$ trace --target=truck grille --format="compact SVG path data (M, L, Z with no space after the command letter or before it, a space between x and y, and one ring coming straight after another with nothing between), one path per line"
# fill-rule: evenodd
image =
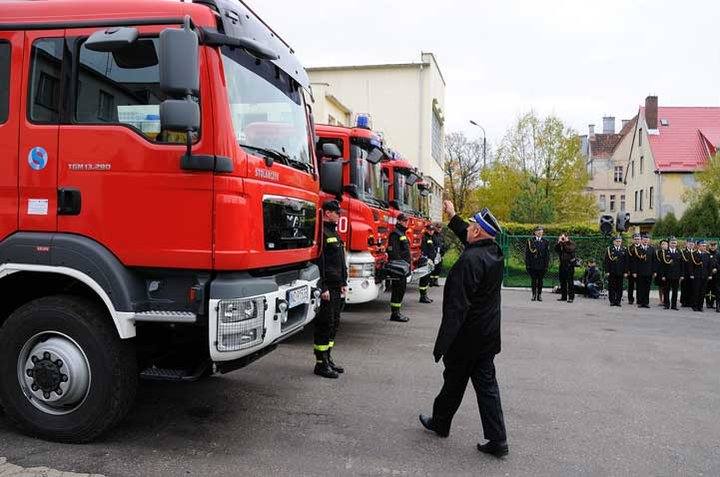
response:
M313 247L315 237L316 225L316 207L314 203L298 199L278 196L264 196L263 201L264 241L266 250L283 250Z

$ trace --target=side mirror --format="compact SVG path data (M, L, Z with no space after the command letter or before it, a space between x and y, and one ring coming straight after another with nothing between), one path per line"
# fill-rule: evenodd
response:
M351 197L356 198L358 197L357 187L358 186L354 184L350 184L346 186L345 187L344 189Z
M410 186L414 185L419 179L420 181L420 176L414 172L411 172L409 176L407 178L406 183Z
M163 30L160 34L160 60L159 79L161 91L171 97L185 97L189 95L199 96L199 47L197 34L190 29L188 20L185 25L184 29L170 28Z
M420 195L423 197L426 197L430 195L430 194L429 190L425 189L421 189L420 191Z
M338 159L342 157L342 153L340 149L336 144L332 143L323 143L322 146L322 156L332 159Z
M383 151L379 148L375 147L369 154L366 160L371 164L376 164L380 162L384 156L384 155Z
M200 126L200 109L197 103L193 101L181 100L166 100L161 103L160 108L160 114L161 130L178 131L186 132L199 130Z
M122 27L115 27L94 32L84 44L87 49L98 52L115 52L134 43L139 38L139 33L136 28Z
M343 164L338 161L326 161L321 164L320 171L320 179L321 189L325 192L332 195L337 196L342 194L342 182Z

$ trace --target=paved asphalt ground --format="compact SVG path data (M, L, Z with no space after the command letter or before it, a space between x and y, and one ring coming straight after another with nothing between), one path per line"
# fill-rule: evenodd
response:
M338 475L613 476L720 476L720 313L667 312L661 309L640 310L635 307L609 308L606 302L578 298L574 304L559 303L547 292L544 303L530 303L528 292L503 291L504 351L496 360L510 442L510 455L501 461L481 454L474 448L482 436L474 395L470 387L448 440L438 438L419 427L418 412L428 412L441 383L442 366L434 364L431 352L440 318L440 300L431 306L417 303L417 289L409 289L404 311L413 318L409 324L388 323L388 295L381 301L346 311L337 340L336 359L348 369L338 381L314 377L310 329L248 368L193 384L144 383L130 416L100 442L82 446L61 445L30 439L18 434L0 414L0 456L24 468L46 466L68 472L97 473L112 476L334 476ZM12 472L0 457L0 477ZM441 289L434 288L430 295L439 298ZM31 473L26 475L61 475L57 473Z

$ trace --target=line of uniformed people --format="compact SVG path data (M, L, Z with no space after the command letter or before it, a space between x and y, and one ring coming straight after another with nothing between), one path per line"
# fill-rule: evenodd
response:
M606 278L607 276L610 306L621 306L624 279L628 279L628 303L634 304L633 291L636 291L638 307L649 308L649 296L653 277L659 290L660 296L660 304L666 309L678 310L678 291L680 291L680 304L684 307L692 307L694 311L702 312L705 305L720 312L720 302L717 298L720 281L718 275L719 262L716 243L711 241L709 251L705 241L698 242L697 247L694 239L688 237L684 250L679 250L677 241L674 237L667 241L662 241L660 247L656 248L649 244L649 235L635 235L633 244L625 248L622 244L622 237L615 237L612 246L608 247L604 259Z

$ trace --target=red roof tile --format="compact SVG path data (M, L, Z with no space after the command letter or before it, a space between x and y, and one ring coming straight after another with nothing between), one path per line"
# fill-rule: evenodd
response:
M621 134L596 134L589 138L590 148L593 157L602 158L607 157L611 157L614 149L623 137Z
M658 128L659 134L652 134L648 135L650 147L658 170L663 171L692 172L702 168L708 161L708 148L705 140L714 145L720 143L720 107L658 107ZM640 107L640 114L645 118L645 107ZM703 137L703 129L709 137ZM666 119L668 126L661 125Z

